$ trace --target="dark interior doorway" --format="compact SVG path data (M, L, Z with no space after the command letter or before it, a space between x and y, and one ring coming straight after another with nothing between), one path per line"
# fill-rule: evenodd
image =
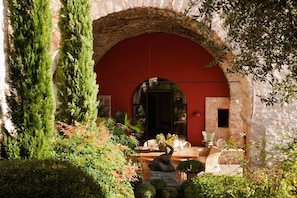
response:
M147 128L148 138L154 138L157 134L162 133L166 134L168 133L172 133L173 129L173 95L172 91L156 90L151 90L147 92L147 119L148 123Z
M175 83L168 80L162 78L154 77L141 83L141 84L134 93L133 100L133 122L142 124L144 130L144 134L140 139L140 143L148 139L153 139L158 134L163 132L165 136L168 133L172 133L176 134L181 138L187 139L187 105L185 96L180 88Z

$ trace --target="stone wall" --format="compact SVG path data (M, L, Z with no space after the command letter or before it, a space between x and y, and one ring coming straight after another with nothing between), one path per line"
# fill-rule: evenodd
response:
M0 37L0 47L1 45L0 50L0 104L1 104L0 108L3 109L4 101L5 97L5 73L6 75L5 66L5 61L4 48L3 50L4 42L4 16L3 10L4 6L3 4L3 0L0 0L0 22L1 26ZM0 127L2 126L2 122L0 119ZM1 133L0 136L1 138Z

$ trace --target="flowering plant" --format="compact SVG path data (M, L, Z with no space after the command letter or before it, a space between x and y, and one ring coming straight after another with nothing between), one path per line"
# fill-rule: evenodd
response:
M165 138L165 135L162 133L158 134L156 136L156 141L160 148L161 147L165 147L166 145L167 144L173 146L175 140L176 141L178 139L178 135L169 133L168 133Z

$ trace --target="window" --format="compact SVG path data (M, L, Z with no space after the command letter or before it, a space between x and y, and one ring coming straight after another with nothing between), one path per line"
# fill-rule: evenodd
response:
M229 109L218 109L218 127L224 128L228 128L229 126Z

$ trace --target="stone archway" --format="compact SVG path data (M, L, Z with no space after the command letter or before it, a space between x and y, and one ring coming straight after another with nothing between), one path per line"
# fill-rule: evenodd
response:
M103 17L99 18L93 22L94 50L94 60L96 64L104 54L116 44L122 40L140 35L146 33L160 32L174 34L181 36L190 40L205 48L214 58L214 60L223 60L219 64L227 79L229 86L230 93L229 110L230 108L229 120L230 132L229 137L236 139L238 139L238 135L243 133L247 134L247 139L249 138L250 132L248 121L250 117L251 108L248 82L244 78L240 78L235 74L228 73L227 70L230 66L230 62L234 55L228 50L222 41L215 32L209 30L202 24L188 17L184 16L177 12L171 10L148 7L136 8L132 8L122 11L112 13Z

